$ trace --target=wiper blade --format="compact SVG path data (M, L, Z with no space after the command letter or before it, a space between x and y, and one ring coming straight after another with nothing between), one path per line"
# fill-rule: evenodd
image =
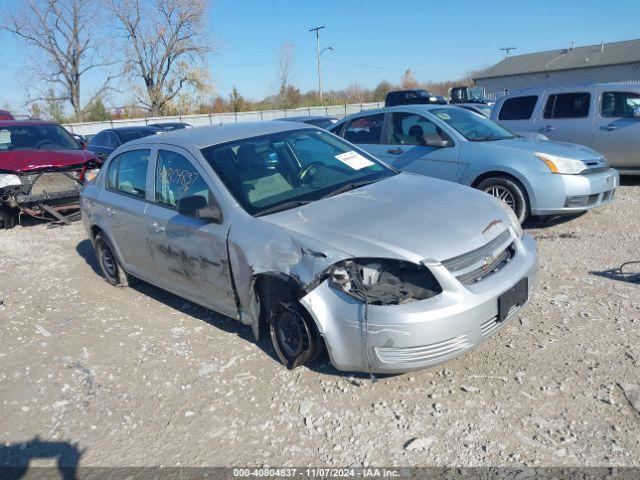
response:
M356 182L352 182L345 185L321 197L322 199L338 195L345 192L370 184L374 183L378 181L378 179L373 180L369 179L370 180L364 180Z
M305 205L312 202L310 200L300 200L294 201L287 202L269 207L261 211L255 215L257 217L277 212L294 208Z

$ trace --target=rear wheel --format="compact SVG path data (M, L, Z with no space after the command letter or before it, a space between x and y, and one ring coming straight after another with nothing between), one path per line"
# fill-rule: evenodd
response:
M94 243L96 251L96 256L101 270L107 282L114 286L129 286L129 277L119 263L110 242L107 239L102 233L98 233L95 238Z
M520 183L513 179L505 177L490 177L480 182L476 188L485 192L499 199L513 210L520 222L523 223L529 214L530 208L526 194Z
M320 350L319 336L314 323L298 303L281 303L277 311L270 320L270 336L277 355L281 362L290 369L308 364L316 358Z
M0 206L0 229L10 229L16 226L17 220L17 214L11 210Z

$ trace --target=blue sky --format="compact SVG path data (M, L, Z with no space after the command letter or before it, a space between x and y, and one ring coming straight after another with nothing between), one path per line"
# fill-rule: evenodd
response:
M315 36L307 30L316 25L327 26L321 33L322 46L333 46L335 51L323 54L323 82L325 90L344 88L354 81L365 87L374 87L382 78L396 83L405 69L411 68L419 80L440 80L457 78L469 70L494 64L502 58L501 46L517 46L516 54L566 47L572 42L581 45L630 39L640 36L636 21L640 16L640 0L618 0L607 2L600 0L496 0L483 2L479 0L313 0L214 0L207 21L209 33L219 53L209 55L208 62L216 93L226 96L234 85L246 97L258 99L272 93L275 80L275 59L279 48L285 41L294 45L294 83L303 91L316 88ZM27 80L20 74L25 48L7 33L0 33L0 104L21 105L24 100L24 85ZM0 0L0 12L12 4L22 0ZM88 94L94 84L89 78L85 85Z

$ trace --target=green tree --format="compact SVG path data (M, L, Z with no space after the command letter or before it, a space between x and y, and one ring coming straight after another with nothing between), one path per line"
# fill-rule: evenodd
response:
M98 98L92 102L86 107L84 117L85 121L101 121L110 120L111 116L107 110L102 100L103 99Z
M234 86L230 95L230 105L233 112L238 112L244 110L246 106L246 102L244 98L239 94L236 87Z

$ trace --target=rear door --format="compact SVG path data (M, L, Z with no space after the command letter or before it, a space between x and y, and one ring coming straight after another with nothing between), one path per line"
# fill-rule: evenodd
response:
M383 147L381 143L385 119L385 113L372 114L359 116L350 120L339 130L341 136L346 140L357 145L373 155L380 158L383 151Z
M592 147L602 153L613 167L624 168L640 169L640 118L634 117L634 110L640 108L640 92L636 92L601 88L598 92L599 107L595 117Z
M151 150L147 149L138 149L123 152L110 160L107 167L106 188L101 191L96 213L104 219L103 223L106 227L106 232L125 264L125 270L134 275L146 277L154 270L146 243L146 230L144 226L144 217L147 206L147 195L150 186L147 180Z
M451 147L443 148L430 147L423 144L424 135L437 139L453 141L440 126L423 116L415 113L397 111L390 114L389 123L379 149L378 157L387 163L401 170L456 182L458 181L458 157L459 149L457 144Z
M182 215L177 212L177 205L181 198L196 195L203 196L208 204L215 202L216 193L207 180L203 169L188 151L177 147L165 145L158 149L153 171L153 201L147 209L145 219L146 236L150 254L155 266L158 282L170 291L233 317L238 316L231 280L227 249L227 237L228 225L223 222L219 224L205 222L193 217Z
M573 91L555 92L549 89L543 99L542 117L537 124L537 131L554 140L585 145L591 145L594 105L595 101L592 89L585 88Z

